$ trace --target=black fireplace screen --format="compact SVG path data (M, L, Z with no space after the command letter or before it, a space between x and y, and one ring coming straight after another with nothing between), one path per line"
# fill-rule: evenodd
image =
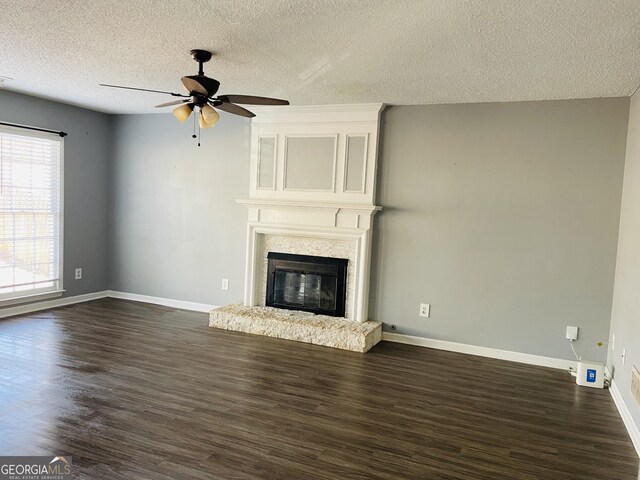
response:
M268 256L268 268L266 305L281 308L307 311L315 313L341 317L345 316L346 275L348 260L324 257L289 254L270 252Z

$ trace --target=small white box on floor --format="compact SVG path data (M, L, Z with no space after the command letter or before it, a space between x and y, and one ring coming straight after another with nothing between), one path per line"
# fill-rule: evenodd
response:
M604 388L604 365L599 363L591 362L587 362L579 361L577 367L576 383L579 385L597 388Z

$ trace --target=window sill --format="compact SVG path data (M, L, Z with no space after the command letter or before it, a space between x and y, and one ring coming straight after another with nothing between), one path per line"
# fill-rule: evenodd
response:
M0 308L13 305L28 303L45 300L61 297L66 290L58 290L56 291L52 291L9 298L0 301Z

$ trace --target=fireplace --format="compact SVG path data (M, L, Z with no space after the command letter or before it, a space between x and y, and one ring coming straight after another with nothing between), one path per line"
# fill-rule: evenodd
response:
M339 317L345 317L346 286L348 259L269 252L267 256L268 261L267 278L266 305L286 309L299 310Z
M260 114L251 121L251 154L249 186L249 198L236 200L248 208L244 301L244 306L271 306L329 314L354 322L367 322L368 316L373 220L382 207L375 205L376 194L375 187L380 113L385 106L380 104L286 107L260 107ZM307 270L308 266L296 268L282 267L276 277L275 258L268 258L269 252L348 259L338 264L320 262L329 268L316 272ZM296 315L286 311L275 313ZM276 279L281 286L276 289Z

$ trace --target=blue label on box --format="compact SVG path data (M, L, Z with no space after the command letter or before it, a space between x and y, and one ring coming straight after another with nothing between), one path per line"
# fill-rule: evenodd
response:
M590 383L595 383L596 379L596 370L594 369L587 369L586 381Z

